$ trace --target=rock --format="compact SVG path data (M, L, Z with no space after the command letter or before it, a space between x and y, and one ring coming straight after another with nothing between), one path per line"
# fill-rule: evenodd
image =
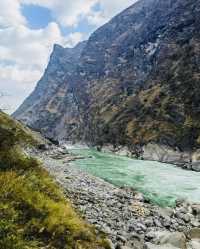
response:
M159 208L157 211L158 215L164 218L168 217L166 218L168 218L172 216L174 212L175 211L171 208L167 207L168 208Z
M161 245L157 245L150 243L146 243L145 246L146 246L145 249L178 249L178 248L173 246L170 244Z
M155 238L156 235L155 232L151 231L147 233L146 236L147 239L150 240L154 238Z
M144 224L148 227L152 227L154 223L153 220L153 218L147 218L149 219L145 219Z
M116 239L119 241L123 242L124 243L127 241L126 238L120 235L117 235Z
M166 219L165 219L162 224L163 224L164 227L169 228L171 224L171 222L170 218Z
M191 241L187 243L187 249L200 249L200 240L191 240Z
M154 218L154 223L156 227L160 227L161 229L162 225L161 222L157 219L159 218Z
M115 247L115 249L122 249L122 247L123 247L121 243L117 243Z
M144 146L143 147L143 159L148 160L152 160L169 163L174 163L178 164L181 163L185 163L189 161L189 154L185 153L182 153L182 152L178 150L174 150L170 147L169 146L152 143L150 143Z
M191 166L192 170L199 172L200 172L200 161L196 162L193 162Z
M135 200L141 202L145 201L144 200L144 195L141 193L137 193L134 197Z
M103 226L101 230L105 233L107 234L111 234L111 231L110 227L107 226Z
M182 220L184 215L184 214L180 212L176 212L175 217L176 217L180 220ZM179 222L179 221L178 220L178 222Z
M179 208L178 211L178 212L183 214L187 214L188 210L187 211L187 207L183 206ZM185 201L183 201L183 204L185 204Z
M156 244L162 245L169 244L175 247L182 249L186 249L186 235L185 237L184 233L177 232L171 233L167 232L163 232L159 234L158 233L158 237L155 242L156 242Z
M131 241L130 245L131 243L130 249L143 249L144 247L144 245L143 240L139 239L136 239L132 241ZM126 248L128 249L130 247Z
M124 156L130 156L130 152L128 148L129 147L123 147L121 148L120 148L115 152L117 155Z
M147 228L144 224L140 223L137 223L137 227L141 229L141 230L145 232L147 229Z
M190 220L190 215L189 214L185 214L184 216L183 214L183 219L186 223L190 222L191 218Z
M129 237L131 241L142 241L142 237L137 233L133 233L135 232L131 233L131 235Z
M108 245L109 249L115 249L115 247L111 240L109 239L106 240L106 241Z
M199 239L200 241L200 228L193 228L189 230L188 234L187 234L190 239Z
M49 146L46 144L40 144L36 147L40 150L43 151L48 151L49 150Z
M127 246L121 246L121 249L134 249Z
M184 202L185 204L185 199L179 198L176 200L176 206L179 207L183 206Z
M199 217L200 220L200 204L194 204L190 207L192 208L192 212L194 215Z
M200 227L200 222L198 220L194 219L191 220L191 225L194 227Z

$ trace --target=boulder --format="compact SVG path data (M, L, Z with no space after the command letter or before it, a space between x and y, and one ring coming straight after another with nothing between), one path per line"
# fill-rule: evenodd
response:
M168 245L168 244L174 247L181 249L186 249L186 235L185 237L184 233L178 232L171 233L167 232L160 232L159 234L158 232L157 239L155 241L157 245Z
M199 217L200 220L200 204L193 204L192 207L192 212L194 215Z
M49 150L49 145L44 143L42 144L40 144L37 146L38 150L45 151Z
M196 240L191 240L191 241L187 243L187 249L200 249L200 240L198 240L194 239Z
M187 236L191 239L199 239L200 241L200 228L194 228L190 229L190 230L187 235L189 235Z
M152 160L169 163L179 164L181 165L189 162L189 154L187 153L182 153L182 152L178 150L174 150L170 147L164 145L160 145L152 143L146 144L148 145L143 146L143 159L148 160Z
M115 249L115 247L111 240L109 239L106 240L106 241L108 245L109 248L111 249Z
M200 172L200 161L196 161L198 162L193 162L191 166L192 170L199 172Z

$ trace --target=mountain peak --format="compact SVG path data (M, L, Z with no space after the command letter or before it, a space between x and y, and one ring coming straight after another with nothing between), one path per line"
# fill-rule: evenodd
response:
M60 50L65 48L59 44L54 44L53 49L54 50Z

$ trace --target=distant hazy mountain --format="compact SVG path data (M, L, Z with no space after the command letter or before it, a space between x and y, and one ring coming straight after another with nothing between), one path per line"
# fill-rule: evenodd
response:
M200 143L200 0L141 0L115 17L108 23L93 33L87 42L83 42L72 49L65 48L55 45L49 64L44 75L33 92L16 112L14 116L34 128L39 129L48 136L55 138L61 138L87 141L93 144L100 144L111 143L118 145L140 146L152 142L178 147L183 150L190 150L199 147Z

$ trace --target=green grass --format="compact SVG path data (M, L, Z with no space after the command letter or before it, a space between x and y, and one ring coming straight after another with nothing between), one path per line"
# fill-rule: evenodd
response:
M97 235L93 227L87 224L76 214L69 201L65 199L63 193L48 174L41 166L40 162L33 158L26 156L21 149L21 144L33 143L34 139L27 130L4 114L0 113L0 205L0 249L33 249L40 248L63 249L90 249L109 248L103 235Z

